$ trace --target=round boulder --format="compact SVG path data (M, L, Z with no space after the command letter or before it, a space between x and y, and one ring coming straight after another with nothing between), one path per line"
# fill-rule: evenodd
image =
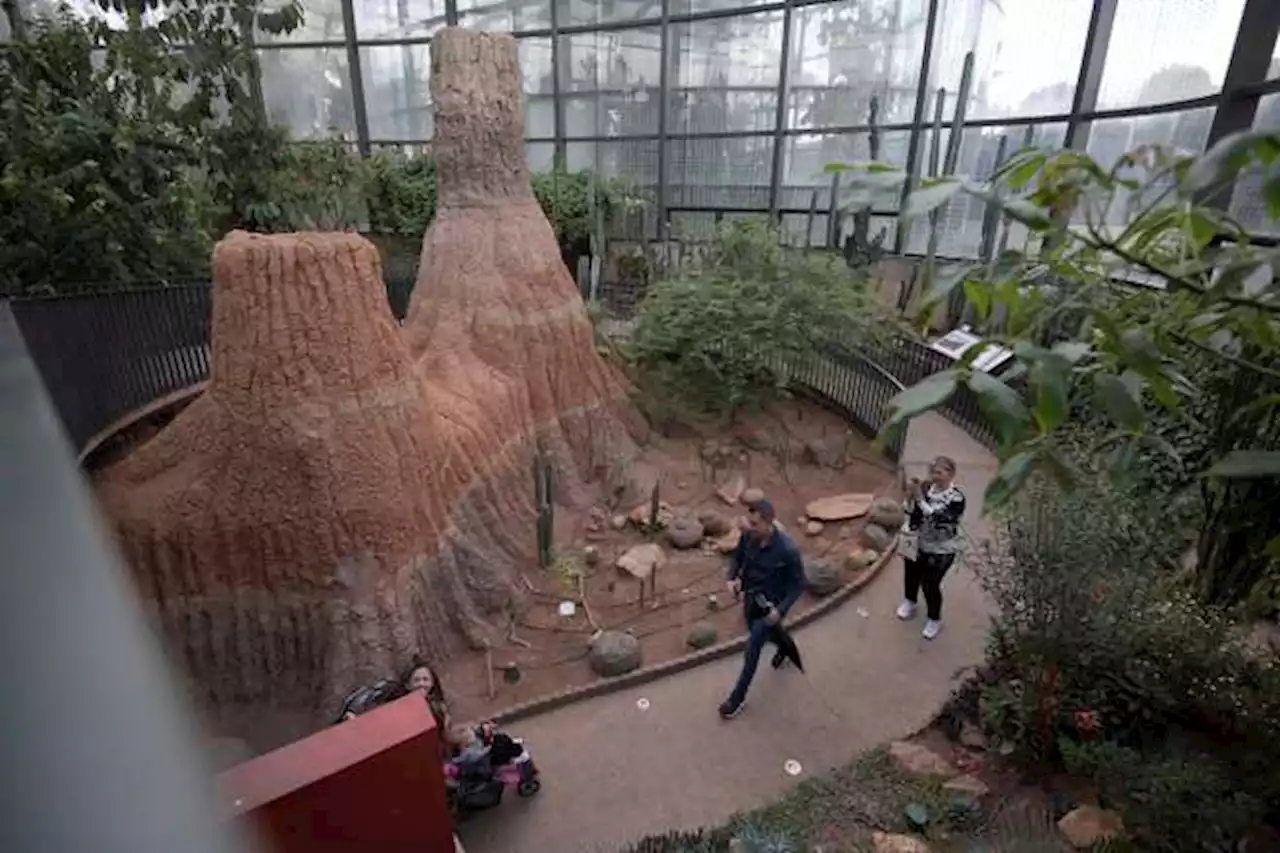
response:
M598 565L600 561L600 553L598 548L594 546L588 545L583 550L583 559L585 564L589 567L594 567Z
M824 529L824 525L821 521L809 521L805 526L805 531L807 535L812 537L820 535Z
M594 639L589 650L589 664L595 673L603 677L619 676L639 668L642 662L642 648L639 640L631 634L619 631L605 631Z
M900 529L905 519L905 513L900 502L888 497L878 497L872 504L867 516L869 524L873 524L890 531L895 531Z
M722 514L713 510L704 510L698 514L698 520L702 525L706 536L718 538L730 532L732 525L731 521Z
M820 597L829 595L839 589L842 583L841 573L838 568L825 561L806 561L804 566L807 589L813 594Z
M698 621L692 625L686 638L686 642L689 647L695 649L702 649L713 645L718 637L717 627L708 621Z
M689 518L676 518L668 525L667 536L671 544L675 548L684 550L696 547L703 540L704 530L702 523L695 519Z
M889 548L893 541L894 535L880 525L868 523L861 532L861 542L867 548L882 553Z
M849 553L845 559L845 569L854 573L860 573L870 568L879 558L879 553L870 549L858 549Z

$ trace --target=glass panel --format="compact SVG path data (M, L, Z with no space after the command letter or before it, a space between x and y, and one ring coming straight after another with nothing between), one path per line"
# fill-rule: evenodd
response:
M510 32L550 28L550 3L545 0L458 0L459 25L473 29Z
M1092 0L1028 0L999 4L969 0L948 0L949 15L942 19L939 39L944 51L936 86L946 86L949 96L945 114L952 115L963 71L964 53L970 49L975 51L975 65L967 117L972 119L1065 114L1070 112L1093 4Z
M537 142L533 143L526 143L526 155L530 170L541 172L549 171L553 168L555 149L554 143L548 142Z
M820 206L812 218L811 224L808 214L783 214L781 218L782 241L786 245L796 247L825 247L827 243L827 225L829 216ZM810 227L806 236L806 225Z
M306 41L322 41L343 42L345 38L341 0L307 0L304 4L302 24L291 33L274 35L255 29L255 37L259 44Z
M408 45L404 46L370 46L360 48L370 139L403 140L428 140L433 134L433 116L430 91L430 58L428 45Z
M956 172L980 183L989 180L1001 162L1023 148L1030 146L1054 151L1062 148L1065 135L1065 122L1029 126L964 128ZM941 210L938 226L939 234L937 250L939 256L971 258L980 256L984 238L983 225L988 206L982 201L961 193ZM930 228L927 217L913 222L907 241L908 254L923 254L927 251ZM1026 229L1012 222L1006 230L1002 225L997 232L996 239L1005 241L1011 246L1020 247L1027 238ZM933 141L933 131L926 131L921 138L921 162L925 163ZM940 161L948 143L950 130L945 128L939 138Z
M1088 154L1103 166L1109 169L1123 155L1141 146L1158 145L1170 148L1178 154L1188 155L1203 152L1215 112L1212 107L1195 110L1137 117L1099 120L1091 123L1088 141ZM1127 223L1137 212L1133 206L1136 201L1123 188L1117 194L1112 204L1103 217L1106 223L1114 225ZM1142 176L1127 172L1121 176L1143 180Z
M777 0L671 0L670 12L671 16L681 16L709 12L739 9L744 9L765 3L777 2Z
M1221 87L1240 23L1244 0L1119 0L1112 38L1101 83L1098 105L1100 109L1151 105L1214 94Z
M670 25L670 33L673 68L669 106L669 129L672 134L772 129L776 124L777 87L781 56L782 12L765 12L742 17Z
M789 59L789 80L788 127L815 128L866 124L871 97L879 98L879 124L911 121L922 56L927 4L921 0L843 0L835 4L802 7L794 11Z
M559 26L566 27L610 23L619 23L657 19L661 16L661 0L555 0L558 4Z
M807 209L811 201L812 189L820 186L823 190L818 203L820 210L828 210L830 202L830 188L833 184L833 175L824 171L826 165L835 162L856 163L871 160L869 134L807 134L788 136L784 141L783 171L779 206L784 209ZM878 160L904 168L910 136L910 131L885 131L880 134ZM896 209L897 202L887 196L876 204L878 209Z
M1231 214L1246 228L1266 234L1280 234L1280 222L1270 218L1262 194L1263 173L1261 169L1256 169L1250 173L1241 177L1237 184L1230 207ZM1269 94L1260 100L1254 124L1254 129L1271 128L1280 128L1280 94Z
M660 106L661 28L643 28L630 30L561 36L561 63L566 72L564 77L566 134L570 137L656 134Z
M348 138L354 136L354 119L352 95L345 47L327 48L265 49L259 51L265 104L271 119L287 127L294 137L300 139L324 138L336 133Z
M695 208L767 209L774 140L770 137L687 139L668 141L668 168L669 206Z
M611 233L637 238L644 236L655 239L657 232L655 201L658 172L658 144L656 140L624 140L626 141L570 142L566 144L566 164L569 171L590 170L606 177L624 179L649 202L642 211L631 215L620 215L617 221L609 223Z
M523 80L523 97L525 136L529 138L555 138L554 104L554 87L551 42L549 37L539 38L523 38L518 41L519 55Z
M429 36L445 26L445 0L353 0L357 34L360 40L420 36Z

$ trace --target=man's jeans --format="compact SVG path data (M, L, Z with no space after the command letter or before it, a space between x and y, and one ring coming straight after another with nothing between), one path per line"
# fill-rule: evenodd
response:
M759 664L761 654L766 642L773 642L784 655L794 661L799 661L799 652L790 634L779 625L770 626L761 618L749 619L748 638L741 671L737 682L729 698L731 704L737 705L744 701Z

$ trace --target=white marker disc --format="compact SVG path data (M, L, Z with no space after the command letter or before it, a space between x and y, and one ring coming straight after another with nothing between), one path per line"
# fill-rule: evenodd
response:
M793 759L788 759L784 764L784 772L791 776L796 776L800 775L802 771L802 767L800 763Z
M639 710L644 711L648 710L650 707L650 701L646 698L641 698L636 701L636 705Z

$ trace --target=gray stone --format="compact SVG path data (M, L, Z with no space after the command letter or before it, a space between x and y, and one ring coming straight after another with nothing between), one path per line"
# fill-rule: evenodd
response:
M583 559L586 566L590 567L594 567L598 565L600 560L600 553L598 547L588 545L583 550Z
M881 553L887 550L893 542L894 535L884 528L875 524L868 524L861 530L861 542L869 549Z
M617 631L604 631L592 641L588 657L590 666L595 673L604 677L612 677L622 675L638 668L642 662L642 648L639 640L630 634Z
M690 518L676 518L669 525L667 531L667 537L673 547L683 550L691 549L699 545L703 538L704 532L703 526L698 520Z
M905 512L900 502L889 497L880 497L875 499L868 513L868 523L877 525L889 531L896 531L901 528L905 519Z
M824 596L829 595L839 589L843 581L840 569L825 561L806 561L804 565L806 584L810 592L817 596Z
M689 630L686 639L687 645L694 649L701 649L711 646L717 641L718 633L716 626L708 621L700 621L693 624Z
M843 437L824 437L812 439L806 442L802 456L803 461L807 464L823 467L833 468L838 467L844 462L845 444Z
M844 563L845 569L853 573L860 573L872 567L879 558L879 553L873 550L860 548L850 552L845 558Z
M805 523L805 534L812 537L820 535L824 529L824 523L815 520Z
M702 524L705 535L714 538L718 538L730 532L733 528L732 522L722 514L714 510L703 510L698 515L698 521Z

